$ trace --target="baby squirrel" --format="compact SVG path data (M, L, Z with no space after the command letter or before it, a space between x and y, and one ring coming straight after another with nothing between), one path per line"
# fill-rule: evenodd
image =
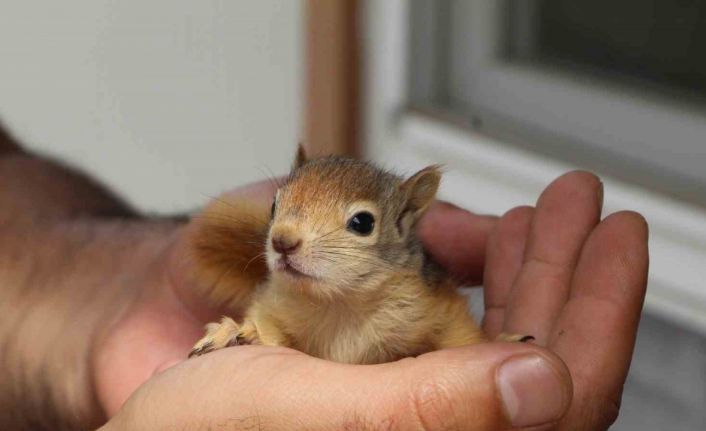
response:
M470 314L467 300L456 291L454 282L425 254L414 228L435 197L442 173L437 166L426 167L406 180L365 162L334 156L309 160L300 146L293 171L278 190L270 211L247 202L215 200L197 220L198 226L193 242L194 258L202 276L213 281L212 289L205 294L221 305L249 303L241 324L228 317L206 326L207 334L193 347L191 357L229 346L248 344L291 347L313 356L344 363L361 364L383 363L435 350L488 341ZM500 335L501 340L524 341L530 337Z

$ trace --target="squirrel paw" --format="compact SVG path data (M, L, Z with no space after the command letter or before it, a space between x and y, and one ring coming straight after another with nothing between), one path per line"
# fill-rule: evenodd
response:
M525 335L513 334L501 333L496 337L495 341L512 342L527 342L531 341L535 339L535 337L530 335Z
M238 345L260 344L257 330L254 324L250 321L246 321L241 325L237 324L234 320L228 317L223 317L220 323L210 323L206 325L206 335L195 344L188 357L199 356L215 350Z

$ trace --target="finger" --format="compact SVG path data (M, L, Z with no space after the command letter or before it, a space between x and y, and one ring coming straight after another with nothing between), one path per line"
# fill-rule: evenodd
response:
M469 285L476 285L482 280L483 268L485 260L486 241L496 222L497 217L476 215L448 203L438 201L430 208L420 222L417 231L426 249L432 257L436 261L449 271L453 276L463 283Z
M504 331L508 333L533 335L539 344L544 345L555 318L568 298L571 278L583 244L590 233L600 219L602 196L602 185L598 178L590 173L577 171L563 175L549 185L539 198L531 225L522 267L512 288L511 299L506 311Z
M585 424L585 429L606 429L616 418L623 384L626 378L634 346L637 328L646 289L648 266L648 227L643 217L636 213L624 212L609 216L597 227L588 240L579 260L570 298L557 321L550 342L550 347L564 359L574 376L575 403L571 408L563 429L577 429L574 424Z
M502 331L505 317L505 308L508 301L511 288L520 269L522 264L526 240L534 211L533 207L518 207L509 211L500 218L488 240L486 262L484 274L484 298L485 312L483 326L489 338L493 339Z
M222 350L179 365L157 376L131 399L116 420L132 415L132 424L171 430L170 425L198 424L204 429L223 427L277 430L306 429L422 429L429 431L452 429L480 431L538 426L554 423L564 414L570 402L571 386L569 373L557 357L535 346L506 343L496 343L432 353L418 358L374 366L350 366L316 359L285 349L242 347ZM134 412L149 402L148 416L136 419ZM189 402L189 409L183 409L185 395Z

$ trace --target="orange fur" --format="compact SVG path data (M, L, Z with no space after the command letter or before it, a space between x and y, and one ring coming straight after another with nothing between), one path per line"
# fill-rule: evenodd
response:
M195 262L196 274L205 290L202 294L211 301L213 306L228 309L234 309L248 303L252 294L257 286L266 280L268 271L265 260L265 245L269 224L269 208L242 199L238 200L222 198L214 200L205 210L194 219L195 230L191 238L191 246Z

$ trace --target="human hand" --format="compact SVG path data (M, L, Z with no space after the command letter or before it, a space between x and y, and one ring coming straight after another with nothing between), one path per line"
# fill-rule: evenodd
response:
M548 186L539 199L536 208L522 207L513 209L500 218L489 238L486 255L484 284L485 308L484 328L491 338L500 332L530 334L537 338L534 343L559 356L570 370L573 382L573 399L570 409L557 428L563 430L599 430L608 428L617 418L622 390L630 364L647 283L648 257L647 243L648 233L646 222L640 215L632 212L619 212L600 220L603 195L602 184L595 176L582 172L572 172L561 177ZM463 240L463 236L456 237L452 229L440 229L447 215L430 220L428 235L441 245ZM449 260L456 266L463 260Z
M188 277L176 276L150 287L113 328L98 349L95 370L99 400L111 417L136 387L147 381L107 426L118 429L129 420L132 428L168 429L174 424L193 423L247 428L266 421L274 429L308 428L327 429L361 429L425 427L430 430L452 424L472 430L509 428L508 421L533 425L558 419L569 405L571 380L554 352L566 361L575 379L574 401L562 425L565 429L592 429L611 420L600 412L605 399L614 399L613 387L622 385L629 360L644 282L640 277L646 270L646 234L643 221L630 213L612 217L596 227L599 200L596 180L584 174L570 174L553 183L541 197L537 210L517 209L505 215L488 239L494 219L476 216L442 204L432 209L419 230L431 253L459 276L478 280L484 261L484 243L489 240L486 266L487 304L486 328L491 334L503 328L519 328L514 333L532 333L547 350L535 346L516 344L488 344L432 353L417 358L375 366L348 366L318 360L294 351L253 346L228 349L177 366L164 373L158 372L182 360L201 332L202 321L212 318L211 312L188 293ZM558 284L546 297L527 294L525 278L563 280L548 272L552 266L536 268L534 257L523 263L522 252L556 246L556 257L573 258L576 273L607 271L626 298L601 300L618 306L633 305L619 317L611 313L600 325L622 331L622 350L597 327L595 339L583 340L588 322L576 321L581 314L569 308L568 291L583 296L587 284ZM546 245L546 225L557 222L560 229L551 231L558 238L575 240ZM612 374L589 365L611 359L619 361ZM550 337L555 315L566 335ZM522 371L513 373L501 365L514 363L516 358ZM565 198L593 193L593 198L571 201ZM534 319L520 320L527 308ZM605 391L589 392L593 382ZM248 191L261 197L263 186ZM530 381L509 383L513 376ZM595 249L608 255L597 259ZM537 314L535 306L547 312ZM581 259L574 258L584 248Z

